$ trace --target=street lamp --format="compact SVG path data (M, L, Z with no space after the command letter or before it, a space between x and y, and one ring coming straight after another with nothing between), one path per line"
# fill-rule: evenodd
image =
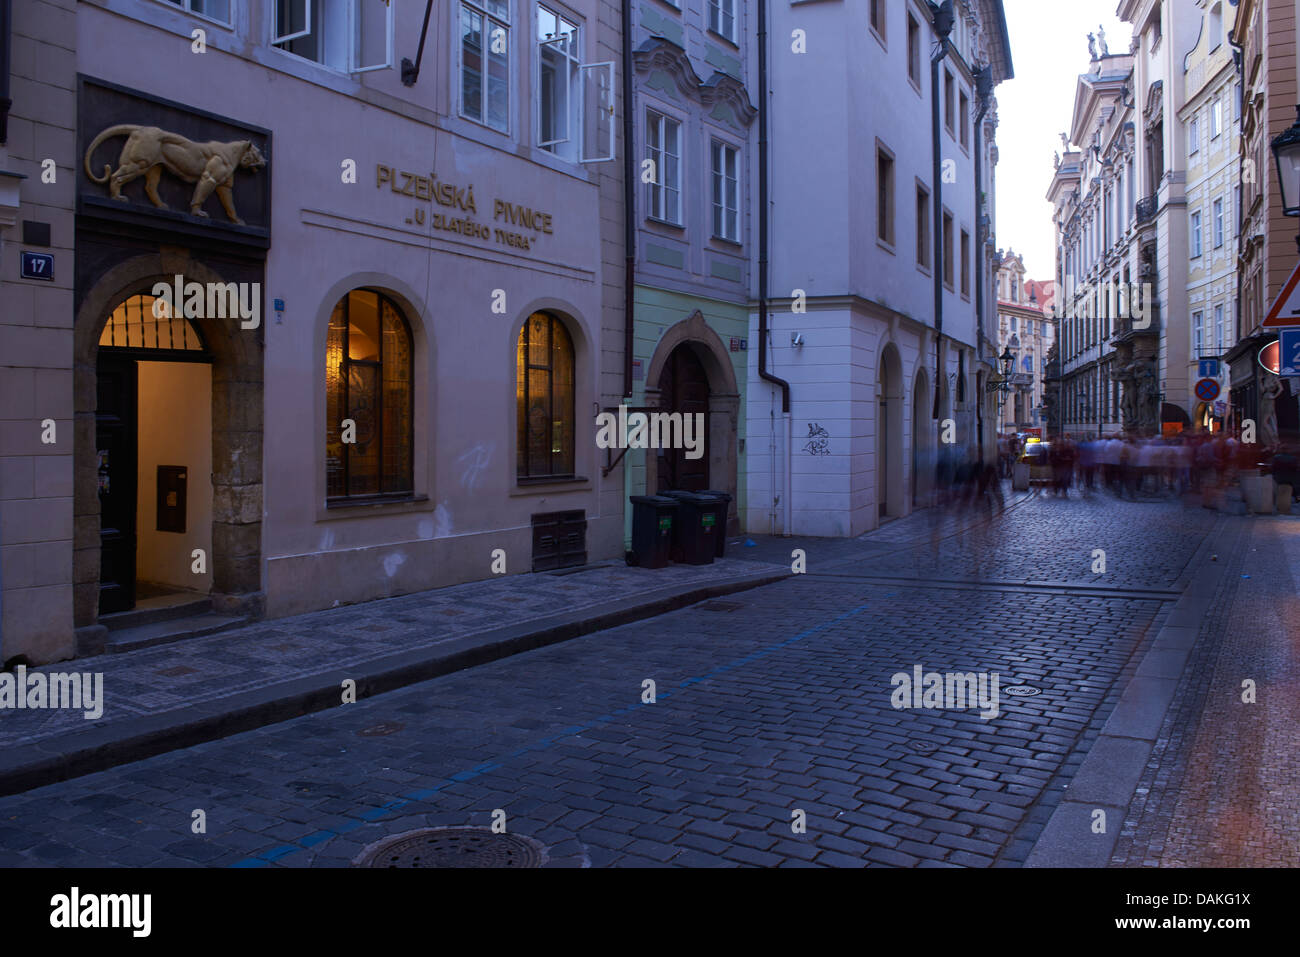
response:
M1273 139L1271 144L1278 173L1281 191L1283 211L1288 216L1300 216L1300 105L1297 105L1297 122Z
M1300 216L1300 105L1297 105L1297 119L1295 123L1272 140L1271 144L1278 174L1281 193L1281 203L1285 216ZM1297 234L1297 248L1300 249L1300 234Z

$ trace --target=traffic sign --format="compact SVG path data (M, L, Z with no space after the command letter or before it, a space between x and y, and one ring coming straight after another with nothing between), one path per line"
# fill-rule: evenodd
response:
M1298 263L1274 302L1261 325L1270 328L1294 326L1300 324L1300 273L1300 263Z
M1220 395L1220 386L1216 380L1208 378L1204 378L1197 382L1194 390L1197 397L1204 402L1209 402L1214 400Z
M1300 327L1281 329L1279 339L1280 347L1279 368L1279 374L1285 376L1293 376L1300 375Z
M1219 374L1219 361L1216 359L1198 359L1198 376L1202 378L1217 378Z

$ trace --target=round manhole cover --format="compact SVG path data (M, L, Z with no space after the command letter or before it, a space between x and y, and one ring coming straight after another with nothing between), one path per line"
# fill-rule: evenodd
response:
M398 732L404 728L404 724L400 722L385 722L357 731L356 735L365 737L378 736L385 736Z
M910 749L920 754L931 754L939 751L939 746L937 743L920 740L911 740L906 744Z
M1004 688L1005 693L1014 697L1027 697L1039 695L1042 690L1032 685L1025 684L1008 686Z
M493 833L489 828L446 827L422 829L391 837L368 846L353 862L353 866L375 868L519 868L540 867L546 859L544 846L530 838L509 834Z

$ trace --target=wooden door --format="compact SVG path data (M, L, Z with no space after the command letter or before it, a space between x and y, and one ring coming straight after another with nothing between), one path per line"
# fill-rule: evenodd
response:
M709 422L709 387L705 369L691 346L682 343L671 353L660 376L661 407L664 411L683 413L683 423L686 415L702 414L703 429L692 433L695 441L700 442L701 457L693 459L687 457L685 448L659 449L657 486L659 491L671 489L697 491L709 488L709 452L707 442Z
M96 442L99 498L101 513L101 562L99 611L101 615L131 609L135 602L136 559L137 457L137 367L135 359L101 354L97 364Z

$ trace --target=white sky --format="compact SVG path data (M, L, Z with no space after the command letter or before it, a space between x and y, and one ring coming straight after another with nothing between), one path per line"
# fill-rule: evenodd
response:
M1053 280L1055 272L1052 208L1045 198L1053 172L1053 153L1062 151L1059 133L1068 131L1078 75L1090 69L1087 34L1103 26L1108 47L1111 53L1128 52L1133 29L1116 18L1117 0L1004 0L1015 77L996 88L999 122L996 138L1000 158L996 169L996 246L1022 254L1029 279Z

